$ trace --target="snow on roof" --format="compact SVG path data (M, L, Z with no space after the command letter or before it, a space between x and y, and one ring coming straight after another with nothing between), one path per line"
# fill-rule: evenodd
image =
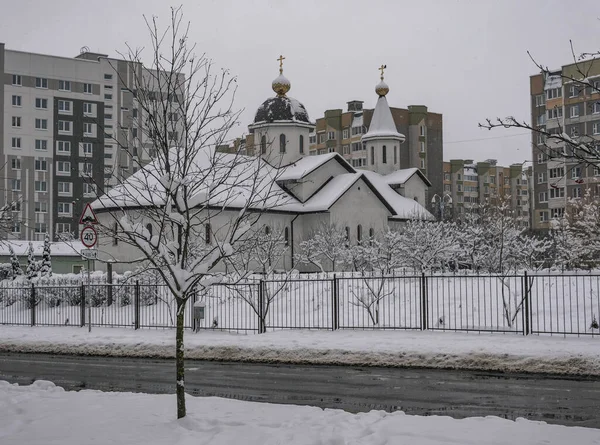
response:
M346 173L334 177L318 192L302 205L302 210L310 212L315 211L323 211L327 210L363 175L360 173Z
M396 128L387 100L385 96L380 96L377 102L368 131L362 138L363 141L379 138L395 139L401 141L405 141L405 136L399 133Z
M362 114L359 115L354 117L352 123L352 127L361 127L364 125L363 116Z
M562 79L560 74L558 75L549 75L546 79L544 87L545 90L553 89L562 87Z
M387 184L392 185L404 184L415 174L419 175L427 185L431 185L430 181L426 178L418 168L411 168L407 169L401 169L384 176L382 178Z
M283 168L281 173L277 177L277 181L297 180L304 177L321 166L325 163L339 155L334 152L320 155L316 155L304 157L292 164Z
M211 206L238 208L245 207L251 198L250 209L274 208L279 205L297 201L279 187L276 182L279 171L259 157L240 155L242 154L216 152L213 147L208 147L197 152L193 158L184 160L175 147L170 150L170 165L173 170L184 169L183 173L170 175L181 184L187 185L187 203L188 207ZM124 182L93 202L92 209L108 209L147 206L162 206L165 202L165 190L174 188L178 184L168 184L169 178L164 173L164 160L158 159L128 178Z
M361 172L371 183L394 210L396 215L392 216L392 219L408 219L415 218L433 220L433 216L422 206L417 201L402 196L395 191L386 183L385 178L377 173L365 170Z
M63 241L59 242L51 242L51 256L80 256L80 251L84 249L83 244L79 241ZM30 241L10 240L5 240L0 243L0 256L10 256L9 246L13 248L13 250L17 256L27 256ZM41 256L43 252L44 241L31 241L34 249L34 255Z

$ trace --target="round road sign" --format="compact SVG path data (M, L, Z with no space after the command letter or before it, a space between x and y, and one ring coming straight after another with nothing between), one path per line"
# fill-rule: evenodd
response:
M85 247L90 248L94 247L97 242L97 233L95 229L91 226L85 226L81 231L80 237L82 242Z

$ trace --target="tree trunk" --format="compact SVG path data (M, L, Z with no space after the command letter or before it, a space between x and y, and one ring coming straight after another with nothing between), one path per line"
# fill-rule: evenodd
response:
M177 418L179 419L186 416L185 390L184 349L184 325L185 299L177 298L176 334L176 385L177 407Z

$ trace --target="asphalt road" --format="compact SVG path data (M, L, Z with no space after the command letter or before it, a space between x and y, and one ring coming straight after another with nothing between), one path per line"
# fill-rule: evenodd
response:
M186 392L198 396L215 396L252 401L304 405L343 409L354 413L378 409L389 411L402 410L408 414L427 415L447 415L457 418L492 415L513 419L520 417L552 423L600 428L600 378L579 379L563 377L446 370L252 364L186 360ZM50 380L69 390L91 389L156 393L174 393L175 372L174 361L165 360L22 354L0 354L0 380L27 385L37 379Z

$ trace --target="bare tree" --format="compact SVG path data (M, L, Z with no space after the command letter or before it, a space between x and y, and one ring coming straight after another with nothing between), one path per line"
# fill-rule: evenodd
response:
M120 145L120 151L141 166L145 155L151 162L94 202L94 206L98 211L101 233L119 247L105 248L111 256L104 261L144 265L161 277L176 301L176 386L178 419L186 415L184 371L184 318L186 303L195 292L203 293L212 285L225 279L226 266L244 245L263 212L276 205L284 198L274 186L277 170L258 158L245 156L240 153L220 153L215 148L227 142L228 131L236 124L240 113L233 109L236 79L225 70L215 70L211 61L204 56L195 54L195 46L187 42L190 24L185 22L181 8L171 9L169 26L162 30L156 17L146 20L150 36L151 62L143 68L143 51L130 48L126 56L133 85L134 104L143 122L139 138L130 138Z
M325 272L330 267L332 272L336 272L337 268L346 264L348 260L348 255L349 235L346 230L341 228L336 224L323 222L316 228L308 238L299 244L299 253L295 256L298 262L304 264L309 264L317 267L321 272Z

